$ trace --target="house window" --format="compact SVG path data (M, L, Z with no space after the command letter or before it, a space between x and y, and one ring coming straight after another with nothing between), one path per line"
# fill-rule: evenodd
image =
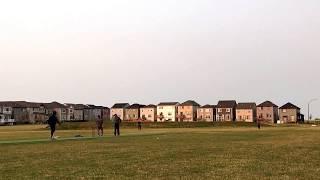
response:
M222 111L221 107L220 109L219 107L218 112L221 113Z
M226 112L230 113L232 111L228 108L227 107Z
M226 117L226 120L230 120L230 116L228 114Z
M162 105L161 107L160 105L159 109L163 109Z
M169 111L168 116L171 116L173 114L170 112Z
M291 116L291 121L295 121L295 116Z
M149 114L148 117L149 118L151 118L153 116Z

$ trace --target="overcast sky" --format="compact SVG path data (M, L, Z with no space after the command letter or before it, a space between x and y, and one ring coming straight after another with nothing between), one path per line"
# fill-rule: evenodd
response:
M182 0L114 0L102 1L62 0L51 1L45 0L0 1L0 63L1 87L0 100L55 101L81 103L90 103L109 106L116 102L142 103L146 104L164 101L184 101L192 98L202 104L216 104L219 99L235 99L239 102L253 101L260 103L265 100L270 100L280 106L289 101L301 107L305 114L308 100L319 97L319 102L313 102L312 111L315 116L320 117L320 85L319 81L320 53L320 0L314 0Z

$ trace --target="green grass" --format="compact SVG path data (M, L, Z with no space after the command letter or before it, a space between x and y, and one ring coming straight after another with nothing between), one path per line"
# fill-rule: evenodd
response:
M82 140L69 140L50 142L33 142L34 139L46 139L49 131L43 130L43 126L30 126L0 127L0 175L0 179L319 179L320 169L320 128L307 126L297 127L266 127L259 131L254 127L213 127L191 128L148 128L140 132L132 128L123 129L123 137L111 137L112 132L110 128L106 129L107 136L103 138L98 138ZM91 137L91 129L79 130L58 130L57 135L63 137L72 137L78 134ZM22 143L1 144L2 141L26 139L31 141Z

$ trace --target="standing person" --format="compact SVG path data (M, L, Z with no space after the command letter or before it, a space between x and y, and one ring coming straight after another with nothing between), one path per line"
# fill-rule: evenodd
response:
M261 128L261 124L259 120L258 120L257 124L259 131Z
M54 134L56 130L56 124L59 123L57 124L61 125L61 123L58 119L57 116L57 112L55 111L54 110L48 121L49 127L50 125L51 133L51 140L54 140L55 138Z
M121 118L117 116L119 115L115 114L114 114L112 118L112 120L114 128L114 135L116 136L120 136L120 128Z
M103 132L104 134L103 130L104 132L103 127L103 120L99 114L98 117L96 121L97 130L98 134L98 136L103 136Z
M140 130L141 132L142 128L142 124L141 119L138 119L138 130Z

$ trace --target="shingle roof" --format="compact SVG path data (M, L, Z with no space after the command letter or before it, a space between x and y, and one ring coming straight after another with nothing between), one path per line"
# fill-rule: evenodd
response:
M211 108L215 109L216 107L216 105L205 105L200 108Z
M86 108L87 106L83 104L75 104L74 107L74 109L78 110L82 110Z
M139 109L143 107L145 107L145 105L135 104L133 104L126 109Z
M180 106L200 106L198 103L192 100L189 100L179 105Z
M282 109L299 109L300 111L300 108L293 104L289 102L289 103L286 104L279 108Z
M24 101L2 101L4 102L0 102L0 106L7 106L15 108L37 108L41 106L43 106L43 104L41 103L28 102Z
M179 103L177 102L162 102L157 105L159 106L170 106L179 105Z
M223 101L219 101L217 107L218 108L234 108L237 104L235 100L225 100Z
M141 108L157 108L157 106L152 104L148 105Z
M256 103L238 103L237 105L237 109L252 109L256 108Z
M128 103L117 103L113 105L112 108L117 109L121 109L126 108L130 106Z
M56 102L53 102L49 103L45 103L43 104L46 108L50 109L55 108L66 108L66 106L60 103Z
M266 101L262 103L257 106L258 107L278 107L278 106L270 101Z

